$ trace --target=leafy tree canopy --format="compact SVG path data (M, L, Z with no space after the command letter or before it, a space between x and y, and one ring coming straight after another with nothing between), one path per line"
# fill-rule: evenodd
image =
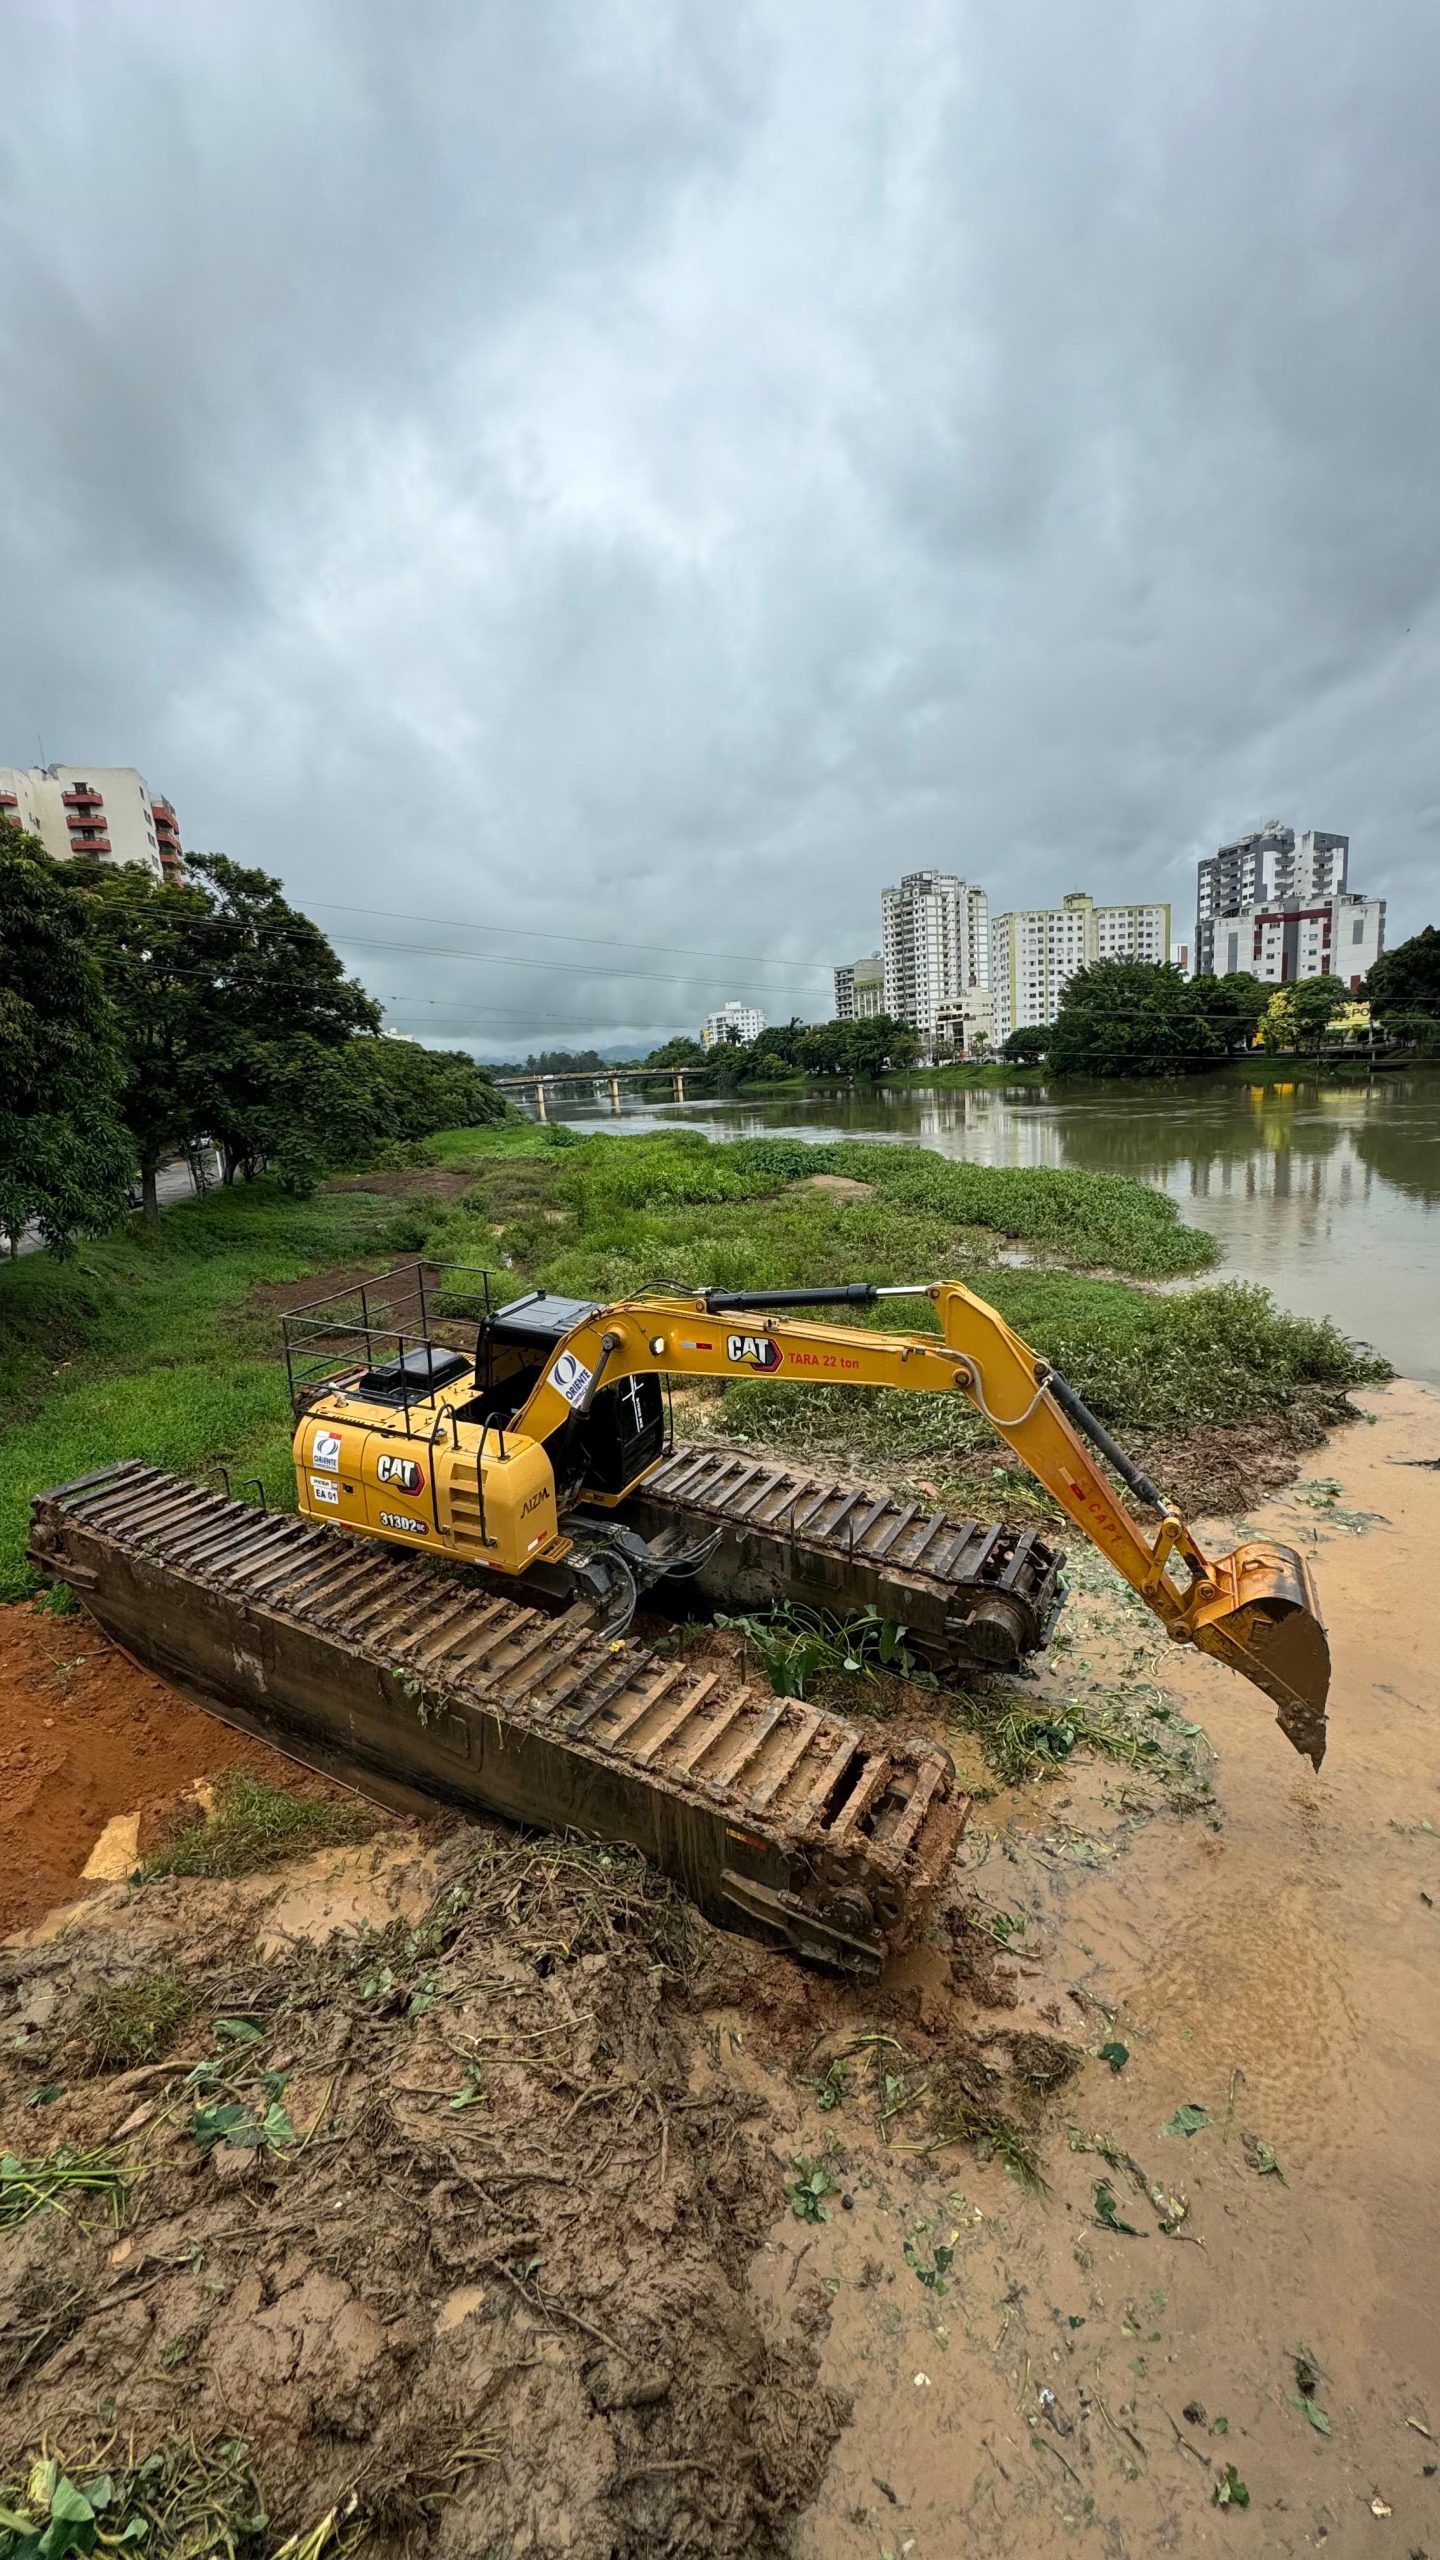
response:
M698 1040L685 1036L677 1036L651 1051L641 1064L658 1068L671 1068L706 1064L708 1054Z
M132 1158L118 1109L122 1070L116 1025L106 998L102 974L87 946L85 908L37 840L0 820L0 1227L14 1252L24 1228L35 1220L45 1243L57 1254L70 1252L75 1237L108 1226L123 1211Z
M87 903L93 942L121 1029L126 1058L124 1108L140 1164L147 1214L155 1215L155 1169L176 1147L205 1134L220 1144L227 1179L288 1158L305 1165L319 1159L310 1102L319 1057L379 1024L379 1007L346 972L320 928L285 900L278 879L215 855L191 857L186 887L156 881L140 867L82 863L69 866Z
M1173 964L1107 958L1078 971L1066 984L1049 1038L1047 1054L1051 1070L1058 1075L1145 1076L1185 1073L1219 1062L1233 1043L1223 990L1232 982L1204 978L1186 979Z
M1366 978L1364 990L1375 1016L1395 1031L1397 1017L1408 1017L1411 1023L1422 1026L1425 1021L1440 1027L1440 930L1429 924L1421 932L1378 958Z
M1267 1050L1302 1048L1321 1042L1334 1015L1350 1002L1349 990L1340 978L1326 974L1285 984L1269 993L1262 1025L1262 1039Z
M1028 1064L1039 1063L1046 1055L1050 1038L1050 1026L1046 1025L1019 1026L1010 1032L1003 1044L1002 1055L1009 1063Z

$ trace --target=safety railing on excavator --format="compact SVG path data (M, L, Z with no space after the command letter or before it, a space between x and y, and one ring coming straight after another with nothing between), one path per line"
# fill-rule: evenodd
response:
M473 1358L479 1328L496 1307L497 1285L507 1277L483 1267L419 1261L340 1288L282 1314L282 1338L291 1410L297 1414L321 1392L349 1377L395 1363L398 1367L398 1409L408 1434L414 1426L404 1363L408 1354L440 1348L462 1351Z

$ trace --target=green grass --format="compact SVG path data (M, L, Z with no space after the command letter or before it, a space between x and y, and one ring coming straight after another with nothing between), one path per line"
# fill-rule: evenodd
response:
M143 1870L147 1882L170 1876L233 1878L254 1873L323 1848L353 1844L372 1835L376 1817L358 1804L297 1796L264 1780L235 1775L224 1786L209 1818L186 1823Z
M1048 1081L1044 1065L1022 1065L992 1060L888 1071L880 1080L884 1087L921 1088L997 1088L1015 1085L1042 1085Z
M289 1418L275 1311L251 1297L256 1283L295 1280L316 1269L417 1253L494 1269L507 1290L536 1285L579 1296L618 1297L656 1284L786 1287L865 1278L889 1283L961 1277L992 1302L1118 1432L1147 1438L1285 1413L1304 1392L1333 1392L1389 1373L1329 1325L1289 1316L1257 1288L1225 1283L1159 1296L1128 1281L1202 1273L1216 1257L1212 1238L1182 1220L1169 1196L1121 1175L955 1164L917 1146L765 1139L713 1144L695 1130L631 1137L516 1121L494 1128L441 1132L428 1146L438 1161L476 1178L456 1205L339 1192L296 1203L263 1182L167 1211L155 1232L135 1220L65 1265L38 1254L0 1272L0 1600L34 1587L23 1553L29 1502L44 1487L128 1456L192 1476L223 1460L238 1476L259 1475L272 1505L293 1505ZM951 1468L989 1443L988 1429L962 1399L740 1381L725 1389L721 1428L759 1439L853 1450ZM922 1301L889 1304L870 1320L901 1329L934 1328L934 1312ZM801 1187L816 1173L841 1174L869 1187L858 1199ZM1021 1269L997 1259L1008 1244L1037 1258Z
M246 1305L251 1288L371 1255L382 1261L397 1220L394 1200L343 1192L295 1202L264 1181L167 1209L155 1231L135 1217L64 1264L40 1253L0 1268L0 1597L21 1597L35 1582L22 1557L29 1503L45 1487L127 1456L191 1475L224 1458L239 1474L260 1474L272 1502L293 1501L285 1372L277 1359L279 1324L271 1309Z
M1205 1270L1216 1254L1211 1237L1181 1222L1170 1198L1124 1176L985 1168L946 1161L923 1149L847 1142L823 1147L775 1138L714 1145L697 1132L557 1140L535 1127L490 1147L482 1131L465 1142L478 1182L433 1231L429 1249L441 1259L506 1263L515 1288L533 1284L580 1296L617 1297L660 1282L756 1289L865 1278L886 1282L962 1277L1066 1375L1111 1427L1151 1437L1285 1413L1301 1390L1336 1391L1389 1373L1330 1324L1288 1315L1261 1288L1228 1282L1160 1296L1103 1273L1176 1274ZM940 1466L990 1443L988 1427L961 1399L744 1380L724 1389L723 1428L760 1441L854 1449ZM890 1329L934 1329L935 1317L925 1302L893 1302L867 1320ZM814 1172L836 1172L871 1185L868 1199L791 1188ZM1055 1262L1011 1269L994 1258L1011 1239Z

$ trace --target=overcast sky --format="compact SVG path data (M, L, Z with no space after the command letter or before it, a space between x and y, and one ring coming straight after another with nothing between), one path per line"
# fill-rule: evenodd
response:
M831 1011L827 964L876 946L881 884L932 863L980 882L996 911L1084 886L1100 897L1169 896L1187 934L1197 853L1267 815L1351 833L1352 884L1387 896L1392 943L1440 909L1440 228L1440 24L1430 0L755 0L0 0L0 760L134 763L176 802L185 843L277 870L407 1030L496 1053L689 1029L726 995L816 1019Z

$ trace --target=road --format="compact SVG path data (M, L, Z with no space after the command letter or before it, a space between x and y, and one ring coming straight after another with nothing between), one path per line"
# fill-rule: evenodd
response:
M159 1203L162 1207L196 1196L188 1163L184 1158L178 1158L161 1168L157 1177L157 1192ZM21 1235L18 1250L20 1256L44 1249L38 1227L31 1225ZM211 1156L211 1180L216 1183L220 1177L219 1156Z

